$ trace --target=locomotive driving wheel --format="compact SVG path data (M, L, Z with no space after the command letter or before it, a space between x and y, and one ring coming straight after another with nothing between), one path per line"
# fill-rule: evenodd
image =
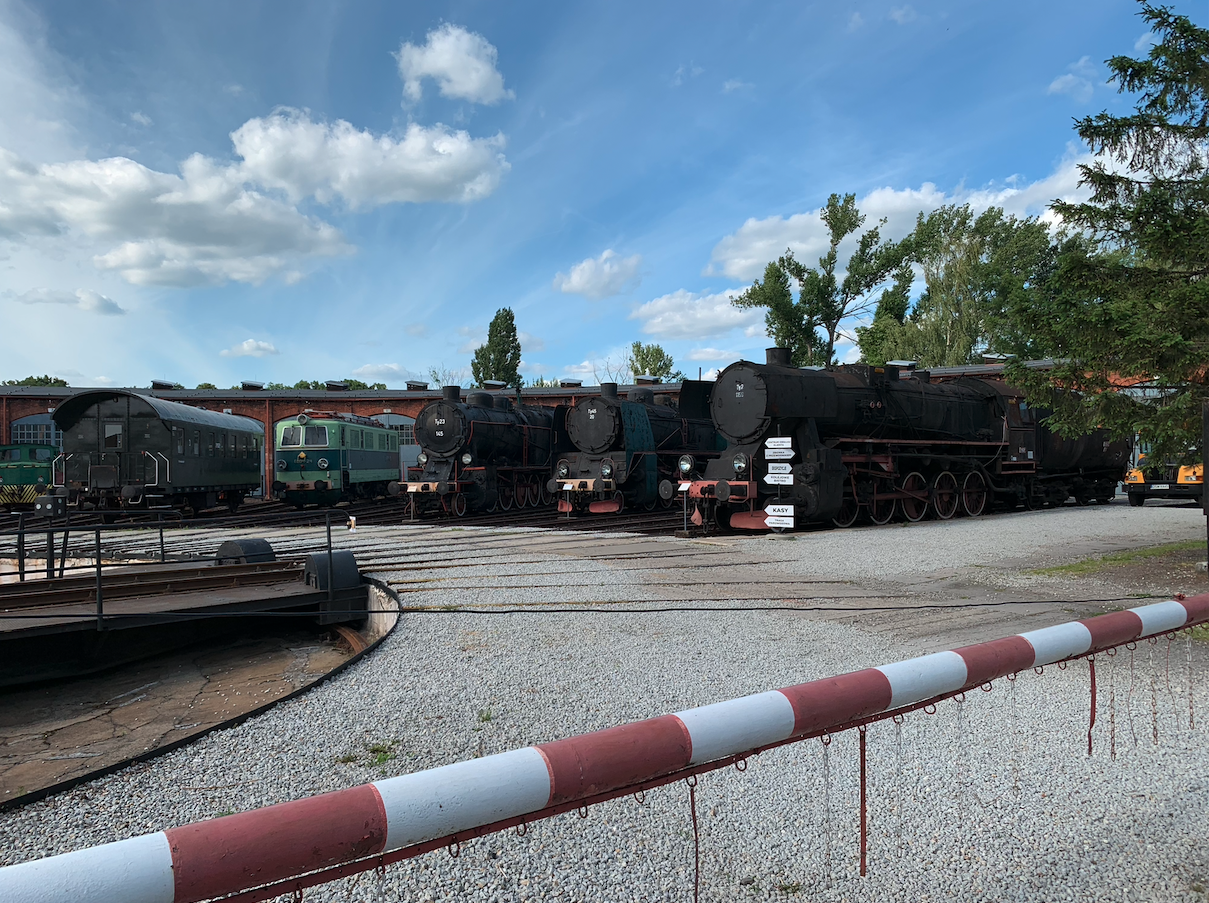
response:
M515 504L518 509L522 509L529 504L529 487L523 478L518 478L515 485Z
M450 501L450 511L457 517L461 517L465 516L467 509L467 501L464 493L458 492L453 495Z
M498 487L498 506L501 511L506 511L511 509L514 498L514 487L500 480Z
M972 471L967 474L963 483L961 500L964 513L968 516L974 517L984 513L987 505L988 493L985 479L979 471Z
M928 508L928 495L926 481L920 472L912 472L903 479L900 490L908 496L901 500L901 505L905 518L911 522L918 522L926 516Z
M856 521L860 513L860 509L850 484L846 484L844 491L843 500L839 511L833 519L833 523L838 527L843 528L851 527Z
M939 519L945 520L953 518L957 512L960 501L960 496L956 479L950 471L943 471L935 478L932 491L933 509Z
M897 499L884 497L887 493L891 493L895 490L892 481L888 479L876 481L874 496L869 500L868 511L871 522L876 525L884 525L892 519L895 513L897 505Z

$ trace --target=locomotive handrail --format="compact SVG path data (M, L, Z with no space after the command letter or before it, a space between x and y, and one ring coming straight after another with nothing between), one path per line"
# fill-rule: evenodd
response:
M151 485L155 486L159 486L159 462L157 457L153 453L143 450L141 454L151 459L155 466L155 478Z
M51 465L52 469L51 485L54 487L66 487L66 460L73 456L70 454L59 453L53 460ZM56 482L57 474L57 465L61 460L63 463L63 483Z

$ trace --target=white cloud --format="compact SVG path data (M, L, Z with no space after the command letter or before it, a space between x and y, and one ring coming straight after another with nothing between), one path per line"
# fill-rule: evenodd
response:
M1057 77L1050 84L1047 89L1047 94L1067 94L1084 103L1091 99L1097 74L1096 68L1088 56L1083 56L1080 60L1070 65L1067 73Z
M729 362L737 360L742 356L742 352L709 347L692 349L687 356L688 360L703 362L725 361Z
M696 78L705 72L704 68L693 63L687 66L681 64L673 74L670 84L674 87L678 87L683 84L686 78Z
M41 159L64 159L79 153L77 136L69 121L75 116L86 113L87 106L55 57L44 50L47 43L46 29L32 10L15 3L0 3L0 147L8 147L20 154Z
M890 18L898 24L903 25L915 20L918 16L916 11L911 5L905 5L901 7L891 8L888 14Z
M280 354L279 350L272 344L268 342L256 340L250 338L232 347L219 352L222 357L249 357L262 358L267 356Z
M540 352L545 350L546 345L543 339L523 331L518 331L518 339L524 352Z
M1157 39L1153 31L1147 31L1136 40L1134 46L1134 51L1138 53L1148 53L1150 48L1157 44Z
M139 111L136 111L130 114L130 119L137 124L144 126L150 126L152 123L152 119L145 114Z
M853 12L850 17L848 23L848 28L849 32L858 30L864 23L862 15L858 12Z
M638 254L622 259L611 249L607 249L597 258L588 258L573 266L569 274L557 273L552 285L561 292L578 294L596 300L615 295L636 287L641 280L640 269L642 257Z
M368 383L381 382L389 384L405 383L408 379L416 379L418 374L406 368L393 363L385 363L381 364L367 364L354 369L350 375L356 378Z
M647 334L674 339L700 339L722 335L736 328L749 329L763 323L764 311L757 309L740 309L730 303L733 297L742 293L743 289L731 289L715 294L698 294L681 289L640 305L628 317L642 321L642 331Z
M417 337L417 338L427 336L428 329L427 325L423 323L414 323L405 326L404 331L408 336Z
M501 134L488 138L473 138L465 131L454 131L440 124L428 128L411 122L399 139L358 129L342 119L332 123L315 122L303 111L281 107L268 117L252 119L231 134L236 153L244 160L240 172L251 182L283 190L294 203L310 195L325 204L339 199L354 209L391 203L447 201L466 202L478 200L492 193L509 167L501 152L506 139Z
M1048 220L1054 219L1046 208L1053 199L1082 200L1088 196L1087 189L1079 187L1078 164L1090 162L1091 156L1072 147L1052 174L1033 183L1023 183L1017 176L976 189L960 187L948 193L931 183L925 183L918 188L897 189L886 187L875 189L856 201L869 227L885 216L889 221L880 231L885 238L900 239L912 230L918 213L927 212L945 204L969 204L977 213L995 205L1016 216L1039 215ZM817 209L787 217L749 218L738 230L720 240L713 250L705 274L748 280L760 277L767 263L778 258L789 247L802 262L812 265L827 250L828 234ZM851 237L839 251L843 259L854 241Z
M737 79L730 79L724 82L722 88L723 93L733 93L742 90L754 88L754 84L747 82Z
M8 291L4 295L24 304L50 304L71 306L81 310L109 316L123 315L128 312L108 297L91 290L83 289L69 291L41 288L29 290L19 295Z
M505 89L503 77L496 67L498 50L482 36L451 24L446 24L427 34L426 44L419 46L404 42L396 56L400 75L404 81L404 94L414 103L422 98L422 80L427 77L436 81L441 95L490 105L515 97L514 92Z

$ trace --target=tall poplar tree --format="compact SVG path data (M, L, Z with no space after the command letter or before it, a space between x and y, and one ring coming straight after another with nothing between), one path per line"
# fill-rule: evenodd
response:
M474 381L481 387L486 380L500 380L510 387L520 388L524 383L517 370L521 360L521 347L515 324L514 314L510 308L503 308L497 311L490 324L486 343L476 349L471 365Z

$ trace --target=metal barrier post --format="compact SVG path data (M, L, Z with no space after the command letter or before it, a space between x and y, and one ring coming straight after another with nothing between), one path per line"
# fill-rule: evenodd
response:
M46 578L49 580L54 578L54 532L52 526L48 531L46 535Z
M162 512L158 514L159 528L158 527L159 537L160 562L164 564L165 558L164 531L163 526L163 515Z
M683 505L683 529L686 535L688 532L688 519L687 508L688 492L686 491L682 493Z
M26 578L25 571L25 514L21 513L18 517L18 533L17 546L18 568L19 582L24 582Z
M101 531L98 527L95 532L95 554L96 582L95 586L96 590L96 607L97 631L103 630L103 605L102 572L101 535Z
M327 587L328 603L332 602L334 594L333 571L333 558L331 534L331 516L330 511L325 514L326 526L327 548Z
M69 534L70 511L65 509L64 532L60 557L59 568L58 575L60 579L64 577L65 566L67 557Z

